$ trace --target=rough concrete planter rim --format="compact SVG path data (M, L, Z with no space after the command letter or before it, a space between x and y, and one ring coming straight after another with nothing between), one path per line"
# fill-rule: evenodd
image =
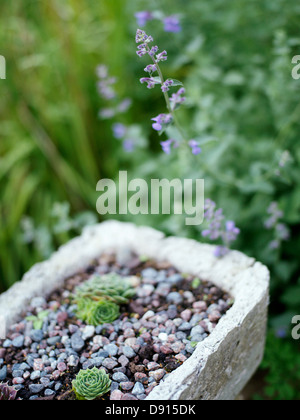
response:
M213 246L186 239L174 237L166 238L163 233L147 227L138 227L132 224L111 221L86 228L81 236L74 239L62 247L48 260L33 267L21 280L0 296L0 319L6 320L7 327L15 322L32 297L41 295L45 296L63 285L65 279L88 267L94 259L98 258L103 252L117 252L126 248L139 255L145 255L159 261L167 260L179 271L189 273L211 282L231 294L235 301L234 305L221 320L210 336L198 345L192 356L181 366L173 372L149 394L148 399L159 400L202 399L233 399L239 394L259 365L263 356L269 291L269 272L265 266L237 251L232 251L222 259L214 258Z

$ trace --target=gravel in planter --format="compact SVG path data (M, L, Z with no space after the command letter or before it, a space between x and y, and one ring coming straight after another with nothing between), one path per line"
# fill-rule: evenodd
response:
M178 272L169 263L141 262L138 257L133 257L122 266L113 255L104 255L96 262L90 266L88 270L66 280L64 289L55 291L46 299L38 296L32 300L19 323L12 326L5 340L0 341L0 377L2 382L7 382L18 390L18 397L24 399L73 399L72 382L79 370L96 367L105 370L112 382L110 392L101 399L124 400L145 399L155 386L193 354L198 342L205 340L233 303L230 297L212 284ZM104 274L114 272L122 276L134 276L137 287L135 297L126 305L121 306L120 317L112 323L96 326L87 325L75 316L76 308L71 299L73 289L96 273Z

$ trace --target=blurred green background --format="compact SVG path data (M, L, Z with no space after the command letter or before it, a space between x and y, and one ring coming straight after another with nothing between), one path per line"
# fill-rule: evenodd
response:
M300 42L299 28L300 4L292 0L209 0L165 0L148 2L141 0L28 0L18 1L2 0L0 7L0 52L7 60L7 80L0 80L0 189L1 193L0 210L0 292L17 282L33 264L46 258L59 246L80 232L83 227L100 219L96 212L96 184L102 177L116 179L120 170L128 170L133 177L146 178L206 178L206 195L223 208L227 218L235 220L242 232L235 247L268 265L272 274L269 336L263 370L263 390L257 398L286 399L300 399L300 374L299 345L290 338L292 316L300 313L300 228L300 153L299 142L300 82L292 78L292 56L299 54ZM164 103L159 90L149 91L138 82L148 61L137 58L134 39L137 26L134 13L143 10L161 10L166 16L179 13L183 31L177 34L164 32L161 22L150 22L146 27L162 50L167 49L170 60L162 66L165 75L182 81L187 91L188 103L177 115L191 138L197 137L203 140L203 154L196 159L183 151L167 156L161 152L158 135L151 128L151 118L164 111ZM101 62L109 67L110 74L118 78L116 87L121 98L130 97L134 103L129 111L113 121L99 119L98 112L108 105L98 94L96 68ZM153 226L170 234L186 236L201 240L201 229L185 226L183 217L129 216L117 218ZM275 200L284 213L283 222L291 229L291 238L276 250L269 249L275 233L264 228L268 207ZM136 147L133 153L125 153L120 142L113 137L112 122L123 122L135 132Z

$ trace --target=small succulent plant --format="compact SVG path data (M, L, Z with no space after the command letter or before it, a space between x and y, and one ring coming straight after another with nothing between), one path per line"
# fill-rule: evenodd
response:
M77 309L76 314L78 318L87 323L95 326L107 323L111 323L119 317L119 305L128 303L129 299L135 295L135 289L130 282L130 278L123 278L115 273L111 273L103 276L98 275L94 275L87 281L76 288L73 297L74 302L77 304Z
M128 278L124 278L114 273L109 274L100 276L101 275L96 275L92 277L92 278L76 288L75 295L75 301L84 298L88 298L94 301L97 301L105 299L120 305L128 303L128 300L133 297L135 293L135 289L131 285Z
M109 392L111 385L111 381L103 369L98 370L95 366L94 368L85 370L80 370L76 377L72 382L73 392L74 390L77 400L94 400Z
M17 391L14 387L10 386L6 383L0 383L0 401L13 400L15 400L16 399Z
M33 327L35 330L39 330L42 329L44 321L47 317L50 311L46 310L38 313L37 316L34 316L34 315L26 317L27 322L28 321L32 321L33 323Z
M119 311L119 306L113 302L103 300L96 302L89 299L82 298L79 304L77 314L78 318L86 322L87 324L96 326L107 323L111 323L116 320L119 316L120 312Z

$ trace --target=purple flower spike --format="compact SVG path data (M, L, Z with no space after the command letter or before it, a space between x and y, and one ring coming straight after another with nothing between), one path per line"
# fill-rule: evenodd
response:
M147 22L152 20L153 18L153 16L151 12L147 11L143 11L135 13L135 17L137 20L137 22L138 26L143 27L147 24Z
M193 140L190 140L189 143L190 148L191 146L192 152L194 155L198 155L202 153L202 150L199 145L197 141Z
M176 33L181 32L182 29L178 17L174 16L169 16L164 19L164 28L165 32L169 32Z

